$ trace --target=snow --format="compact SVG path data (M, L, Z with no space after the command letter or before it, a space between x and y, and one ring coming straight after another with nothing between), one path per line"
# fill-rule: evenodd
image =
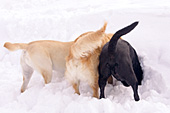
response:
M149 0L145 1L139 0L88 0L85 1L81 0L34 0L0 0L0 76L0 113L79 113L152 113L150 112L159 113L170 113L170 64L170 44L169 46L170 38L169 28L170 24L170 0ZM20 63L20 59L21 51L10 52L3 47L4 42L28 42L38 40L49 40L68 41L73 40L81 34L88 31L95 31L103 25L104 21L108 21L107 33L113 33L135 21L139 21L139 25L130 33L122 37L126 40L135 48L140 58L144 71L144 76L143 85L139 87L139 93L141 100L138 102L134 102L132 89L129 86L128 88L117 82L115 86L108 84L105 91L107 99L97 99L92 97L92 89L85 83L80 84L80 91L81 95L74 94L74 91L72 87L64 78L64 73L54 72L52 82L49 84L45 85L42 77L39 73L34 72L27 89L24 93L20 93L20 89L22 84L22 77Z

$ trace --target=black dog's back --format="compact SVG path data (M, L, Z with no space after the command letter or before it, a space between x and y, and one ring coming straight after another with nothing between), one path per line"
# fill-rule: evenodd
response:
M138 85L141 85L141 83L143 79L143 71L141 66L139 60L138 56L135 50L127 41L119 39L119 41L117 43L117 52L114 54L121 54L117 56L117 60L118 59L122 60L122 56L130 56L130 59L127 61L125 61L130 63L128 64L132 64L133 70L135 74L138 81ZM126 86L130 86L124 81L121 82Z
M128 33L132 30L137 26L138 22L136 22L116 32L113 36L111 40L107 43L105 45L103 48L99 58L99 80L100 94L100 98L104 98L104 90L106 83L106 82L110 75L112 75L118 80L122 82L125 86L129 86L130 85L133 89L134 93L134 97L137 102L139 100L139 96L137 91L138 89L138 85L142 83L141 82L143 78L143 72L140 65L138 58L138 57L135 50L127 41L119 39L122 35L124 35Z
M143 77L143 72L138 58L137 54L135 50L127 41L120 39L119 39L117 43L115 54L114 53L115 62L119 62L119 66L117 67L121 67L120 68L116 70L120 72L117 72L121 74L117 77L116 75L114 75L116 79L118 79L119 81L120 78L119 76L122 75L126 74L127 71L125 70L129 68L124 67L126 66L121 66L121 64L127 64L127 63L132 65L134 67L132 67L138 81L138 85L142 85L141 84ZM100 64L106 62L104 63L108 63L110 59L109 58L108 49L109 43L106 43L102 50L101 54L99 59L100 61L99 68L100 66ZM124 86L128 86L130 85L123 80L120 80L122 82ZM105 74L105 75L110 74L110 75L113 74L109 71L108 70ZM105 67L101 67L101 68L98 70L102 71L101 69ZM106 65L101 65L104 66L109 64L104 64ZM102 57L101 56L106 56L104 57L100 58ZM126 72L124 73L122 72ZM123 63L120 63L121 62Z

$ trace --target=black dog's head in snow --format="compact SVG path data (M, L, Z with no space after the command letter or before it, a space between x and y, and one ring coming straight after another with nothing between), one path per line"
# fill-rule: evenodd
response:
M99 66L99 80L100 94L100 98L104 98L104 89L106 85L107 79L112 75L118 80L122 82L124 84L122 85L129 86L129 84L132 88L134 93L134 97L135 101L139 101L140 99L138 93L138 85L141 85L141 82L143 78L143 72L140 65L137 54L133 47L127 42L124 40L118 39L122 36L128 33L132 30L137 26L138 22L134 22L134 23L116 32L112 37L110 41L111 42L106 43L101 52L99 60L100 61Z

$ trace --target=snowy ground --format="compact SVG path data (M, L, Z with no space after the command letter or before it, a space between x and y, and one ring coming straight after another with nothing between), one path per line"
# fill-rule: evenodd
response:
M145 1L139 0L86 0L85 2L82 0L43 0L39 1L29 0L0 0L0 78L0 113L153 113L170 113L170 64L170 32L169 34L170 26L170 4L169 0L149 0ZM136 49L140 57L144 71L144 76L143 85L139 87L139 94L141 99L139 102L135 102L133 98L133 93L131 87L127 88L118 83L114 87L111 85L107 85L106 90L106 99L101 99L91 98L92 92L89 86L83 83L80 87L80 96L75 94L73 89L63 77L63 73L55 72L51 83L45 86L42 76L35 71L26 91L21 94L20 89L22 83L22 79L20 63L20 59L21 51L11 52L3 48L3 44L8 41L11 42L28 42L36 40L49 40L68 41L73 40L81 34L88 31L96 30L103 25L104 21L108 21L107 33L113 33L137 20L141 23L130 33L123 37L126 40L130 42L132 46Z

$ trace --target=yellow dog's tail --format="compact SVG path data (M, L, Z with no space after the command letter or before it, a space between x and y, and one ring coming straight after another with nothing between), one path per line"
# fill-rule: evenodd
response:
M94 32L89 32L88 34L84 35L80 38L79 37L77 41L76 39L76 41L71 47L71 51L73 55L75 58L86 57L90 54L94 52L93 51L99 47L101 47L102 43L102 41L105 35L105 32L107 24L106 21L102 28Z
M4 45L4 47L11 51L15 51L21 49L26 49L28 45L29 44L23 43L15 43L13 44L9 42L6 42Z

